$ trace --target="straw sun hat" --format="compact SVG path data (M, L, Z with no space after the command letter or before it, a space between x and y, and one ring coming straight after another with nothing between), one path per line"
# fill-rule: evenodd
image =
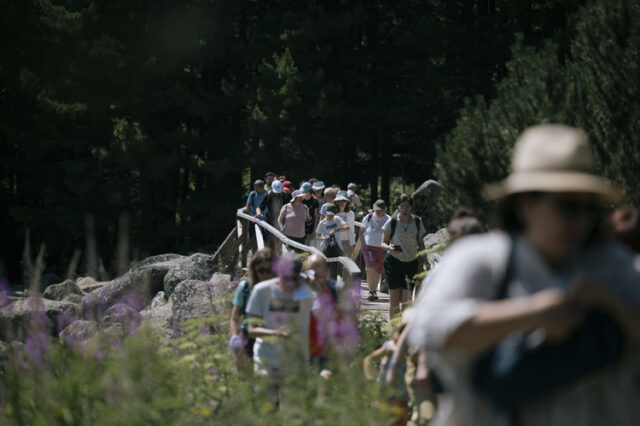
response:
M525 130L517 140L513 151L511 172L507 179L486 186L486 194L489 199L499 199L512 194L527 192L577 192L594 194L604 202L613 203L620 201L622 195L620 191L595 173L594 161L586 134L580 129L558 124L536 125Z

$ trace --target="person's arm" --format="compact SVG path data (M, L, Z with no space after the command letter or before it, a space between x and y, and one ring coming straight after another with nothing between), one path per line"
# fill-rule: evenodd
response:
M394 252L398 252L400 251L394 250L390 244L390 240L391 236L389 232L384 232L383 235L383 240L381 243L380 247L387 251Z
M239 306L233 305L229 324L230 336L239 335L241 328L241 311Z
M267 193L262 199L260 203L260 204L256 210L256 214L255 217L261 217L263 216L263 212L268 208L268 204L271 193Z
M249 324L249 335L254 338L261 337L271 337L288 338L290 333L286 330L286 326L282 326L277 329L270 329L260 326ZM252 315L252 318L257 319L262 319L260 316Z
M278 224L281 232L284 232L284 225L286 213L287 208L288 204L285 204L281 209L278 218Z
M571 302L568 296L558 289L551 288L527 296L495 301L487 301L479 303L475 314L450 334L445 342L445 347L454 347L474 351L480 351L488 348L498 343L504 337L512 332L520 330L534 330L540 328L545 329L546 337L551 341L562 341L579 325L584 315L584 311Z
M373 375L370 374L370 366L372 360L380 358L393 352L393 346L389 345L383 345L368 355L364 358L363 363L364 374L366 378L370 380L373 379Z

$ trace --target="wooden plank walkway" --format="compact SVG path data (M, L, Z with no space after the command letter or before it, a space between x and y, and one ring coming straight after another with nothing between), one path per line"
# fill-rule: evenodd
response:
M362 281L360 294L361 298L361 310L363 314L367 311L368 312L379 312L388 316L389 306L389 295L386 293L378 292L379 300L375 301L367 301L368 289L366 281Z

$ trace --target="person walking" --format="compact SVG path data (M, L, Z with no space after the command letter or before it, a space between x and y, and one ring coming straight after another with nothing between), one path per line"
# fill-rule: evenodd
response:
M264 220L271 225L278 228L278 218L282 207L291 201L291 196L283 192L281 181L275 180L272 184L272 188L262 200L256 211L256 217ZM276 238L270 238L268 231L261 229L270 247L276 253L280 253L280 241Z
M249 334L256 339L253 352L254 368L257 375L264 377L267 382L268 397L277 408L282 400L282 393L286 379L301 373L308 366L310 317L313 300L313 292L300 276L303 265L299 255L288 254L276 259L274 267L277 277L258 284L254 288L249 299L247 310L253 320L249 327Z
M416 258L418 251L424 249L424 240L425 230L420 217L411 213L413 200L409 194L401 194L396 201L396 206L398 213L397 218L391 217L383 227L383 241L380 246L386 251L383 261L383 271L385 280L389 286L390 304L389 314L391 319L401 310L400 306L402 302L402 309L408 301L410 291L413 286L412 281L414 276L418 273L421 262Z
M363 205L361 200L357 192L358 188L357 184L352 182L348 184L347 189L347 196L350 200L354 212L358 218L361 218L363 213L362 209Z
M420 298L409 334L409 343L427 349L430 366L434 369L448 394L441 402L432 425L507 425L542 426L614 424L624 426L636 425L640 419L640 391L631 374L634 346L640 342L640 275L633 265L633 254L618 242L600 236L599 219L601 208L619 202L622 193L595 173L595 165L586 134L573 127L549 124L534 126L525 130L518 139L513 150L511 172L505 180L487 187L488 198L499 201L500 231L462 238L449 248L438 270Z
M312 185L308 182L304 182L301 186L300 190L302 191L304 195L303 204L308 207L311 219L305 223L306 245L312 246L312 242L315 238L315 230L319 221L319 210L320 206L318 200L312 196Z
M325 218L325 208L326 204L334 204L334 201L339 191L337 188L329 187L331 188L326 188L324 191L324 203L321 205L320 210L320 214L321 218Z
M255 216L258 208L262 200L266 195L265 187L265 183L262 179L257 179L253 185L254 189L250 193L247 199L245 210L246 213Z
M325 186L323 181L315 181L312 185L313 194L314 198L318 201L320 208L325 203L324 192Z
M380 199L373 204L373 211L363 218L359 237L362 241L362 254L365 261L369 294L367 298L370 301L378 300L377 291L377 287L383 271L383 263L385 251L381 246L384 233L382 229L389 219L390 221L390 216L386 213L387 207L385 201Z
M336 237L342 241L342 245L345 256L350 257L352 256L355 243L355 217L354 213L351 209L351 203L345 191L340 191L334 200L334 202L337 208L337 215L349 226L348 230L339 231Z
M229 346L233 353L238 369L245 369L249 361L253 360L253 346L256 340L249 336L249 327L247 321L250 316L247 310L248 302L253 288L260 282L273 278L274 276L272 269L274 257L271 249L267 248L258 251L252 256L248 266L247 274L248 278L239 282L232 304L232 310L229 323L230 337Z
M293 192L292 200L281 209L278 219L279 226L284 235L292 240L301 244L305 244L305 223L311 219L308 207L302 203L304 196L306 195L299 190Z
M283 192L291 196L293 192L293 186L291 182L287 180L285 180L282 185L283 189Z

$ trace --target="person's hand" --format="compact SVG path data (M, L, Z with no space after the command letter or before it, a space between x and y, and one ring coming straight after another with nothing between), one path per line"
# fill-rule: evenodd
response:
M570 336L581 323L584 317L584 310L562 290L555 288L550 288L536 293L531 296L531 302L537 311L536 320L537 325L544 330L547 341L559 343L563 341Z
M263 217L263 214L261 212L257 212L255 216L256 218Z

